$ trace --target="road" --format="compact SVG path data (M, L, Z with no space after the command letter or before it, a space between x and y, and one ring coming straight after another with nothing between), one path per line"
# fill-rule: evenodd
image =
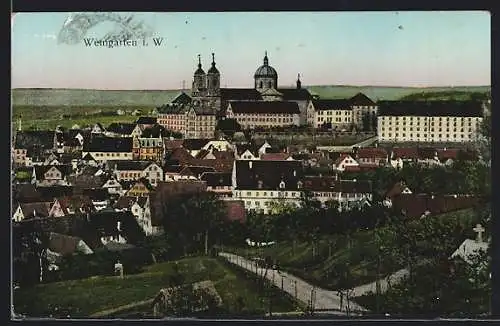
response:
M269 269L268 268L266 278L284 291L288 293L293 297L306 304L310 303L313 289L315 290L314 310L320 310L324 313L340 315L346 315L348 307L345 298L341 304L341 299L337 292L315 287L301 279L286 272ZM239 266L258 275L263 275L266 269L258 267L255 263L240 256L220 251L219 256L226 258L231 263ZM355 312L367 312L368 310L351 301L350 300L349 305L350 315L359 315Z

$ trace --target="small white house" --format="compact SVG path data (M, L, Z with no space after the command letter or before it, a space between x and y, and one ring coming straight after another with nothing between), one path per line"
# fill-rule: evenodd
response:
M341 171L341 172L345 170L347 169L345 168L354 168L359 167L359 163L349 154L343 154L336 160L335 164L336 170Z

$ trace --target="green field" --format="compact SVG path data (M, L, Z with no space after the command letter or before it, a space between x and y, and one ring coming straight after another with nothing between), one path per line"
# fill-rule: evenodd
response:
M18 289L14 294L14 304L16 313L20 313L31 317L65 316L69 315L74 318L83 317L136 302L153 298L163 288L168 287L169 276L173 274L173 267L177 262L180 272L185 278L186 283L208 280L212 280L223 301L223 311L227 313L235 313L235 304L240 296L243 300L243 314L265 314L267 305L263 301L255 280L247 277L242 271L234 269L224 262L217 259L204 257L182 259L176 262L161 263L149 266L141 274L125 276L124 280L114 277L95 277L86 279L44 284L31 288ZM288 296L276 295L279 290L274 289L275 301L273 307L273 311L291 311L296 309L295 304Z
M452 87L430 87L426 88L408 87L387 87L365 86L311 86L307 89L323 98L346 98L351 97L360 92L363 93L375 101L382 100L397 100L408 95L418 93L431 93L454 92L478 92L482 93L491 91L491 86L474 86Z
M181 90L97 90L75 89L14 89L12 92L12 104L15 106L19 105L38 106L111 106L115 107L120 106L138 106L153 107L165 104L174 98ZM415 93L428 92L456 91L479 92L485 92L490 91L491 86L437 87L422 88L412 87L388 87L362 86L323 85L319 86L305 86L307 89L323 98L345 98L350 97L361 91L374 100L395 100L407 95Z
M12 114L13 120L13 128L17 128L19 116L21 117L23 131L35 127L40 130L45 129L53 129L59 125L66 128L70 128L76 124L82 127L94 125L96 123L100 123L105 127L114 122L132 122L137 120L138 116L134 116L130 114L122 115L110 115L105 113L112 112L116 112L117 108L112 108L108 106L99 107L71 106L64 107L62 106L44 106L40 107L28 106L13 106L13 110ZM141 107L137 106L132 106L128 107L120 107L121 110L132 112L137 109L141 110L146 115L152 108ZM98 110L102 110L103 114L95 113Z
M169 103L181 90L96 90L74 89L12 89L12 117L14 129L17 125L17 120L21 115L23 130L35 125L40 129L53 128L59 125L70 127L77 123L81 127L99 122L105 125L114 122L126 122L133 121L137 118L130 115L118 116L91 114L99 110L103 112L114 112L118 109L129 111L140 109L146 116L153 108ZM488 92L492 89L488 86L415 88L402 87L347 86L311 86L307 89L323 98L347 98L362 92L374 100L396 100L414 93L421 98L432 98L431 94L436 94L440 97L446 96L446 92L457 93L459 97L468 96L458 93L463 92Z

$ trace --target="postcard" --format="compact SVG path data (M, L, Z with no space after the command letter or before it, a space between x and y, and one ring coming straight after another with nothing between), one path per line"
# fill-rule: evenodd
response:
M12 14L12 72L11 147L12 319L167 319L174 318L235 319L488 318L494 309L491 299L491 15L487 12L474 11L368 12L47 12Z

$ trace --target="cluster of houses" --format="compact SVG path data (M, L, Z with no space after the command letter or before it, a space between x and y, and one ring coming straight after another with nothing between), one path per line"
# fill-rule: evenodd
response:
M203 190L213 192L232 205L241 205L247 210L254 210L268 213L272 203L278 201L298 204L306 191L323 203L329 200L337 200L343 208L362 201L370 201L372 189L370 182L342 179L342 172L364 171L388 166L399 170L407 161L428 165L449 165L458 159L477 160L476 153L460 149L440 148L412 148L395 147L389 150L379 147L354 148L352 152L336 153L289 146L285 148L274 147L267 141L261 144L249 143L235 143L222 139L174 139L163 137L153 119L140 117L135 123L119 126L115 123L105 128L98 124L86 130L20 131L16 132L13 150L13 181L15 186L30 186L49 195L54 193L54 198L38 204L35 210L21 203L17 206L13 218L15 222L34 217L62 216L79 210L65 207L62 200L55 195L61 190L61 198L67 196L78 196L85 199L86 206L99 211L108 209L132 212L146 234L153 234L159 231L149 208L158 189L176 184L198 183L203 185ZM324 167L330 172L330 176L307 175L308 168ZM158 129L158 135L150 131ZM151 124L144 127L145 120ZM146 131L150 137L143 137Z
M162 233L163 204L167 199L182 194L201 192L213 192L226 204L226 220L244 222L249 210L272 215L275 202L299 206L305 193L325 205L334 200L341 211L372 204L373 189L370 181L345 178L344 172L366 171L386 167L400 169L409 162L431 166L452 164L456 160L478 160L476 152L453 148L407 147L360 147L347 152L334 152L298 146L278 147L270 142L232 142L215 136L216 122L221 119L233 118L244 128L308 125L318 129L328 124L332 128L346 128L352 125L358 126L378 120L377 132L381 141L390 139L421 142L443 140L466 142L472 140L481 120L482 106L476 103L462 104L459 111L454 103L426 104L412 104L401 102L376 103L361 93L344 100L321 100L302 87L299 77L296 89L278 88L278 73L269 64L268 53L254 75L255 87L250 89L220 88L220 76L213 57L211 69L205 74L200 61L195 73L191 95L182 92L170 103L155 110L152 117L139 117L134 123L111 123L107 128L98 123L88 128L27 131L18 130L14 135L12 150L12 184L13 188L12 219L16 227L35 223L51 234L52 251L54 255L77 251L88 253L104 246L115 250L135 244L144 236ZM384 205L399 209L412 218L471 206L478 198L465 195L434 196L414 193L402 183L388 190ZM183 135L183 140L164 136L173 131ZM329 173L311 173L317 167Z

